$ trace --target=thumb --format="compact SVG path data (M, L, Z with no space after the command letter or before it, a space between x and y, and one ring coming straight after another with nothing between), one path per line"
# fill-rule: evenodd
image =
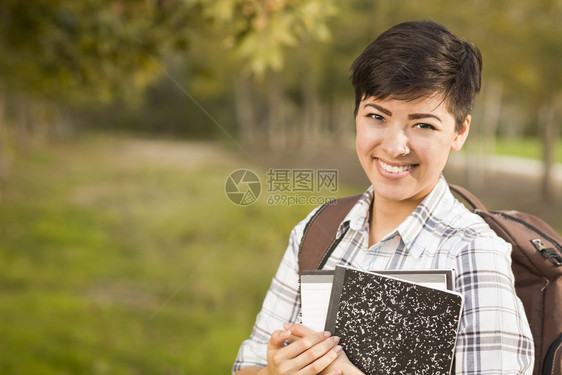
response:
M291 335L291 331L289 330L276 330L271 336L270 340L268 345L272 348L279 349L285 347L285 342Z

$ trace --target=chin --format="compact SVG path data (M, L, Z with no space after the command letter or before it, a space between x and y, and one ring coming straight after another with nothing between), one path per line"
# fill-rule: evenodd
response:
M413 196L407 192L394 190L395 191L380 191L376 194L384 199L389 201L400 202L410 200Z
M390 183L378 181L371 181L372 184L377 195L385 199L395 201L401 201L407 199L412 195L410 190L407 186L402 186L398 183Z

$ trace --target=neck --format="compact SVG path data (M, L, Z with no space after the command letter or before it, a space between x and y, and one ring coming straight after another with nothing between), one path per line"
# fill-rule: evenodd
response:
M375 193L370 210L369 222L370 226L369 239L369 247L379 242L382 238L393 230L405 220L415 209L422 200L394 201L386 200Z

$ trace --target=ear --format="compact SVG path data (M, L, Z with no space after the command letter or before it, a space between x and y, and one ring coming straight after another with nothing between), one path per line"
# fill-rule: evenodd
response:
M456 133L455 137L451 145L451 150L456 151L462 150L461 149L465 142L469 133L470 126L471 122L471 116L469 113L465 119L462 126L461 130L457 132Z

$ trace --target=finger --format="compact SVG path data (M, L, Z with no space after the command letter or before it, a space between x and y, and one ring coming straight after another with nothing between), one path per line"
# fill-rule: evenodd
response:
M329 337L303 351L295 357L294 361L297 368L304 368L313 364L316 363L313 367L314 370L321 371L324 367L328 366L331 362L337 358L339 352L341 352L341 347L338 346L339 341L339 337ZM288 346L296 346L300 343L298 341L297 343ZM302 341L306 340L306 338L301 340Z
M296 357L320 343L331 338L329 332L313 332L303 337L299 337L292 335L294 341L289 344L285 349L288 356L292 357Z
M305 336L317 332L304 325L295 323L285 323L283 327L287 330L291 330L292 334L295 336L299 337L303 337Z
M299 336L292 334L292 332L291 330L291 335L287 341L288 341L288 345L289 344L293 343L301 339L306 336ZM322 332L321 333L322 334L327 338L331 336L330 332L326 331ZM320 334L320 333L320 332L315 332L312 334Z
M314 358L316 359L312 361L305 365L299 373L306 374L317 374L319 373L335 361L342 352L342 346L336 345L331 347L322 355ZM324 346L325 342L321 344L317 345L317 347ZM322 348L319 348L319 351L325 350L326 346ZM334 341L337 345L337 341L332 339L327 341ZM334 374L337 374L339 370L335 370ZM310 351L316 349L316 347L309 350ZM304 352L303 356L306 354Z
M291 331L292 335L289 339L289 343L294 342L301 338L317 333L317 332L308 327L301 324L291 323L285 323L284 328ZM330 332L324 331L323 333L326 338L331 336Z
M271 336L269 341L268 346L273 349L277 349L284 348L285 346L285 341L291 337L291 331L289 330L276 330Z
M291 335L288 340L289 343L292 343L303 337L304 337L309 334L312 334L316 332L309 328L301 324L293 323L285 323L283 326L285 330L289 330L291 331Z

